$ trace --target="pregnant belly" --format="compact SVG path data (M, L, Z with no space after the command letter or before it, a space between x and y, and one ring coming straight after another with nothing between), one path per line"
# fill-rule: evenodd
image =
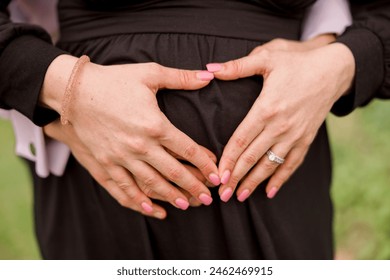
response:
M260 93L262 80L254 77L233 81L222 81L214 80L206 87L200 90L194 91L180 91L164 90L158 93L158 100L161 109L174 125L193 139L199 144L206 147L215 153L219 159L224 147L234 131L245 117L254 102Z

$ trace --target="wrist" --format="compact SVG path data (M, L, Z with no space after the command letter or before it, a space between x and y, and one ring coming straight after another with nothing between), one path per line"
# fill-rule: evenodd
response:
M339 66L339 72L341 80L340 89L340 93L339 97L347 95L352 86L355 76L355 60L352 51L345 45L341 43L335 43L331 45L334 50L335 61L336 67Z
M60 55L54 59L47 69L41 91L39 100L42 105L49 108L54 110L59 113L61 112L62 103L67 85L74 66L77 62L78 58L68 55Z

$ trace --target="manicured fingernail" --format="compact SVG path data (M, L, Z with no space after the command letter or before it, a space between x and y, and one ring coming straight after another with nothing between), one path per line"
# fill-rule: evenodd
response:
M199 80L205 81L209 81L213 79L214 79L214 75L211 73L207 71L201 71L196 74L196 75Z
M272 187L268 193L267 192L267 197L270 199L274 198L278 191L279 190L275 187Z
M222 69L222 65L218 63L210 63L206 65L207 70L210 72L216 72L221 70Z
M150 213L154 212L153 211L153 207L147 203L145 202L144 201L141 205L141 206L145 212Z
M201 204L195 197L191 197L189 200L190 206L195 207L200 206Z
M199 199L203 204L208 206L209 205L211 204L213 200L212 201L212 197L206 194L201 194L199 197Z
M185 200L181 198L179 198L175 200L175 203L180 209L185 210L189 207L189 203Z
M228 180L229 182L230 176L231 174L229 170L225 170L221 178L221 183L223 184L227 184Z
M233 193L232 189L230 188L228 188L224 190L220 197L222 201L227 202L228 202L231 197Z
M238 200L241 202L243 202L249 197L250 191L246 189L247 190L245 190L238 196Z
M209 178L210 182L214 184L216 186L220 185L221 182L219 176L214 173L211 173L209 176Z
M160 219L164 219L165 215L161 212L155 212L153 216L156 218Z

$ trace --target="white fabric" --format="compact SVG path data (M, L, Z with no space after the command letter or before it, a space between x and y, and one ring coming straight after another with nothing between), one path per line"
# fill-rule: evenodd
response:
M321 34L327 34L332 33L338 35L342 34L347 27L352 24L352 18L350 10L349 3L347 0L317 0L308 10L306 14L303 22L303 26L301 36L301 40L304 41L311 39Z
M36 126L29 120L15 110L8 111L0 109L0 117L5 117L12 121L14 129L16 141L16 154L20 156L36 162L36 173L41 177L46 177L51 173L58 176L62 175L65 169L71 151L66 145L54 140L49 140L44 137L42 128ZM319 35L328 33L341 34L347 26L351 24L351 17L347 0L318 0L309 10L305 17L301 40L307 40L313 38ZM52 35L58 34L58 25L55 10L57 0L15 0L11 5L11 16L14 21L23 21L41 25ZM35 146L35 156L30 152L30 145Z

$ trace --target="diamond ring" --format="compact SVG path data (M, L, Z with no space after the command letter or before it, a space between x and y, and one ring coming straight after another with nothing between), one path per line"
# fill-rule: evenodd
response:
M266 153L268 157L268 159L272 162L279 164L283 164L285 160L285 159L278 156L270 150L269 149Z

